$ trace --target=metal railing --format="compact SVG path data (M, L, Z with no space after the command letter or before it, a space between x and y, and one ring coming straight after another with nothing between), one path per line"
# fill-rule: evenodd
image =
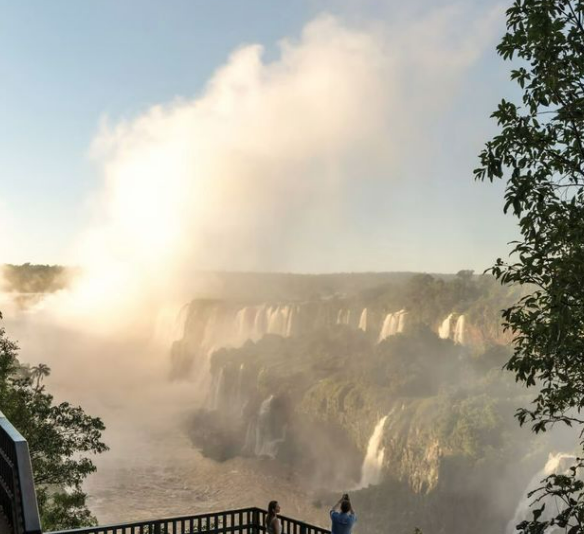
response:
M12 534L40 534L41 530L28 445L26 441L0 411L0 511L4 522Z
M241 509L163 519L151 520L104 526L89 527L71 530L56 531L49 534L194 534L203 532L207 534L229 534L233 533L246 534L259 534L267 531L264 522L266 511L259 508L246 508ZM330 534L329 530L280 515L282 534Z

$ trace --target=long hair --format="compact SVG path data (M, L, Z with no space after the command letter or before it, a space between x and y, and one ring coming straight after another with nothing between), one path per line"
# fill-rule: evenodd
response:
M272 521L276 516L277 515L276 510L277 505L278 507L278 501L273 500L275 501L270 501L268 505L268 512L266 516L265 517L265 526L267 529L270 525Z

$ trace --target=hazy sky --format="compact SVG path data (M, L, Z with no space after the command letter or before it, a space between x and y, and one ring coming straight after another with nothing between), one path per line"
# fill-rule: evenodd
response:
M501 96L512 94L506 66L493 50L504 29L504 3L489 0L456 2L413 0L405 7L399 1L153 0L64 0L17 2L0 0L0 262L73 263L91 248L94 255L114 254L122 262L128 246L135 261L148 262L166 248L180 249L173 257L194 268L296 271L300 272L382 270L456 271L463 268L483 269L507 250L506 243L514 237L514 221L501 215L503 186L474 183L471 175L483 142L495 131L489 116Z

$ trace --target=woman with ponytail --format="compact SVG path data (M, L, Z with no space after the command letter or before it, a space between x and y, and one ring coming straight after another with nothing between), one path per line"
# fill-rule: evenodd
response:
M280 512L280 507L277 501L270 501L268 507L268 512L265 518L265 522L266 530L268 534L281 534L281 524L277 514Z

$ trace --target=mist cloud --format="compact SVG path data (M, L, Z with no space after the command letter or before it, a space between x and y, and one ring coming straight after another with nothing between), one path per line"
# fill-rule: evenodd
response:
M256 44L242 46L217 70L199 96L152 107L138 117L113 123L105 119L90 151L103 172L105 188L99 194L94 226L83 234L78 252L79 262L89 269L89 276L78 289L75 303L90 302L93 310L100 301L108 302L109 316L130 315L120 301L135 302L147 295L183 294L194 269L259 270L288 270L299 257L318 257L323 265L333 250L342 250L343 236L353 222L346 216L351 186L365 187L373 179L394 180L411 153L421 154L424 143L424 126L453 95L457 82L491 40L498 11L487 12L476 24L461 24L466 13L457 7L431 11L427 17L401 27L372 25L349 28L339 19L325 14L307 24L298 39L280 41L277 59L267 60L263 47Z

